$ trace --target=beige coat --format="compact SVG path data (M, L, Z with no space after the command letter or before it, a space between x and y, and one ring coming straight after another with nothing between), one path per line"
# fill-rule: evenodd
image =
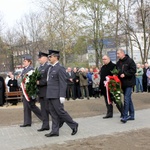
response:
M85 72L79 72L79 73L80 86L87 86L88 84L88 80Z

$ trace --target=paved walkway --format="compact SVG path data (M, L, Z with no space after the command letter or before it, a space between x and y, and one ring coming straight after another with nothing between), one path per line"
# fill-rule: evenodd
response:
M73 136L71 136L71 130L65 123L64 125L60 130L60 136L58 137L50 137L48 138L43 135L49 132L46 131L42 132L37 132L37 128L38 130L41 126L41 123L33 124L32 127L20 128L18 125L5 127L0 127L0 149L3 150L19 150L27 148L45 146L43 145L52 144L56 144L54 143L60 144L65 142L69 140L74 140L91 137L107 134L111 134L118 133L126 131L135 130L143 128L149 128L150 126L150 109L143 109L145 110L140 110L136 111L136 120L134 121L128 121L125 125L120 122L119 114L114 114L114 117L111 119L102 119L102 116L98 116L83 118L79 118L75 119L79 124L79 130L77 134Z

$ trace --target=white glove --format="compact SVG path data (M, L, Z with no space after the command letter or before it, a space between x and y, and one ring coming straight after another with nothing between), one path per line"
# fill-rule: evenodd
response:
M65 102L65 98L64 97L60 97L60 103L64 104L63 103Z

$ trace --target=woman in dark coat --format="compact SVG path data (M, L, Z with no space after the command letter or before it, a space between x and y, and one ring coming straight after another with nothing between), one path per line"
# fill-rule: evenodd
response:
M3 106L5 102L5 83L3 77L0 76L0 106Z
M17 91L18 91L18 83L16 79L15 80L14 75L11 75L10 78L11 78L8 82L7 86L9 86L9 90L10 92ZM17 105L18 101L16 98L15 100L11 100L12 105Z
M9 80L7 85L8 85L10 90L9 91L11 92L19 90L18 89L18 83L16 79L15 80L14 75L9 76L12 78Z

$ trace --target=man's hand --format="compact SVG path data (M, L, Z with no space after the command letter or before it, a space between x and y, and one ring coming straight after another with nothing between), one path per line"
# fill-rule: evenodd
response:
M60 97L60 103L64 104L63 103L65 102L65 98L64 97Z
M121 74L120 77L123 78L126 76L123 74Z

